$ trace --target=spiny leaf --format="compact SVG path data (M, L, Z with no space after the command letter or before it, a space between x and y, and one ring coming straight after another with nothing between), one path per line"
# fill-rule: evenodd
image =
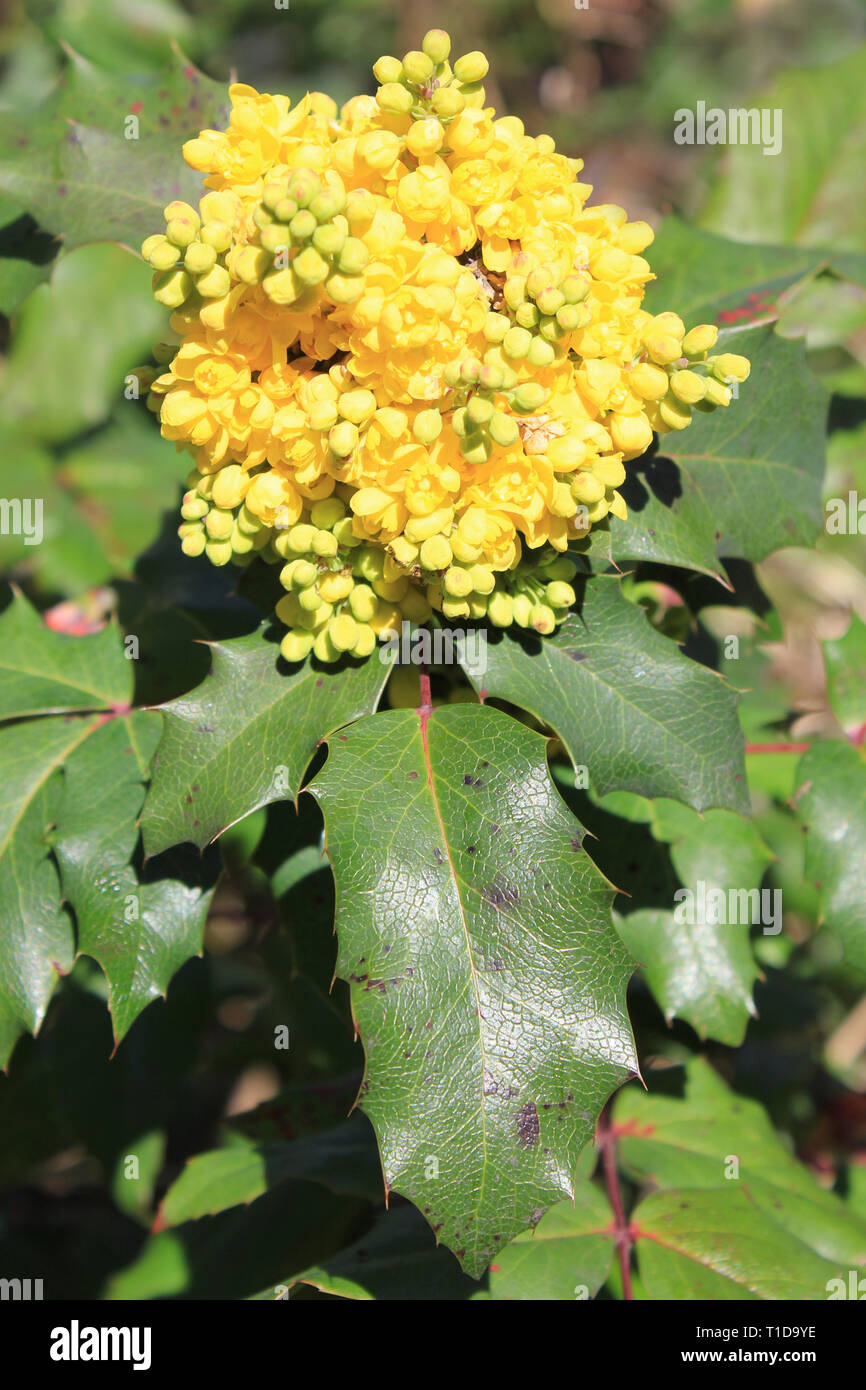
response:
M630 1218L638 1236L636 1244L639 1273L649 1295L653 1300L825 1300L829 1281L843 1273L765 1215L761 1219L748 1193L743 1190L682 1190L654 1193L639 1204Z
M583 831L558 797L546 765L544 740L499 711L464 705L428 711L394 711L361 720L329 741L329 760L310 788L323 807L337 886L338 974L352 984L352 1005L368 1056L362 1104L377 1130L387 1184L413 1200L469 1273L477 1276L508 1239L537 1222L547 1207L573 1193L576 1162L609 1093L637 1068L623 999L630 964L611 927L611 889L583 851Z
M727 811L710 811L702 818L679 806L673 834L657 822L652 827L658 839L673 841L671 855L678 877L692 899L678 899L679 907L673 911L648 909L629 914L617 922L618 931L634 956L644 967L648 983L666 1018L681 1017L691 1023L701 1037L710 1037L734 1047L742 1042L750 1018L755 1013L751 990L758 973L750 941L750 925L758 919L779 931L782 921L769 923L763 915L765 903L759 894L761 879L772 856L752 823ZM725 911L713 914L713 891L724 893ZM669 803L652 803L650 815Z
M139 1014L153 1000L164 995L174 974L192 955L201 954L205 918L211 894L198 883L167 875L154 880L140 879L131 863L138 837L137 817L142 804L150 759L160 734L160 715L139 711L102 726L78 751L65 768L63 800L58 810L55 849L65 896L75 912L78 925L78 954L93 957L106 973L115 1040L120 1041Z
M227 89L203 75L175 49L169 72L142 74L105 73L74 53L67 85L58 89L24 127L10 114L0 117L0 188L32 213L45 229L63 236L67 249L92 241L118 240L136 249L144 237L160 227L163 206L174 198L197 201L202 191L202 177L183 162L181 144L200 129L225 127L227 116ZM138 121L138 128L128 123L131 116Z
M696 411L689 429L664 435L656 448L628 466L628 478L622 489L629 511L628 521L611 521L611 547L614 560L644 559L686 567L711 575L720 573L719 557L743 558L757 563L779 547L814 544L821 521L820 489L823 476L826 393L816 378L806 370L804 345L777 337L768 325L724 336L724 350L748 356L752 364L751 377L738 389L740 398L708 415Z
M642 609L625 599L617 582L609 577L588 580L579 614L572 615L547 639L528 638L508 632L487 642L487 670L482 676L466 671L476 688L528 710L555 728L575 767L586 767L590 785L600 793L624 788L651 797L674 797L700 810L717 805L739 811L748 809L742 739L737 723L734 691L716 674L682 655L674 643L651 628Z
M798 794L796 800L798 816L805 830L806 874L818 890L820 921L839 936L846 962L866 972L866 921L863 910L863 885L866 872L866 765L862 752L845 741L816 744L802 757L797 770Z
M626 1088L614 1103L614 1122L619 1158L627 1174L638 1182L665 1188L720 1188L726 1193L743 1189L754 1206L753 1224L770 1219L828 1260L859 1265L866 1264L866 1221L852 1214L838 1197L822 1188L808 1170L784 1147L761 1104L730 1091L705 1059L696 1057L686 1067L685 1095L681 1098Z
M52 632L23 595L17 593L0 617L0 719L45 713L122 708L128 706L132 696L133 675L131 662L125 659L116 629L108 627L91 636L71 637Z
M275 800L297 797L303 777L320 741L333 730L375 708L391 667L375 658L362 662L347 660L334 667L324 667L311 659L287 668L263 628L245 637L212 645L213 669L194 692L163 707L166 728L155 758L153 780L141 823L148 856L187 839L202 848L243 816Z
M598 1187L586 1180L576 1183L574 1203L558 1202L542 1219L535 1231L520 1236L498 1255L489 1277L489 1293L476 1295L477 1299L551 1301L570 1301L593 1298L609 1275L615 1251L613 1217L608 1202Z

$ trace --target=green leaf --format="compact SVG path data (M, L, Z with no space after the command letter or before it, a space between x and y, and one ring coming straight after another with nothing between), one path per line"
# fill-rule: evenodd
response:
M75 749L99 724L98 718L86 720L38 720L0 729L0 758L7 781L0 813L0 900L4 905L3 930L0 934L0 1065L5 1067L18 1036L25 1031L35 1032L40 1027L59 974L67 974L74 960L75 946L71 920L62 908L58 874L50 856L50 835L62 788L58 770Z
M622 489L629 511L628 521L611 521L611 546L614 560L649 560L681 566L712 575L720 573L719 557L743 558L757 563L779 547L814 544L821 520L826 392L806 369L804 344L779 338L767 325L723 336L723 349L747 356L752 364L751 375L729 406L706 415L696 411L689 429L662 436L656 449L628 466L629 475Z
M282 1281L283 1290L301 1284L308 1284L330 1295L358 1301L384 1300L417 1301L465 1299L471 1296L477 1287L464 1275L451 1254L435 1244L428 1227L411 1207L399 1206L381 1217L371 1231L321 1265L310 1267ZM257 1300L274 1300L276 1295L273 1286L257 1295Z
M830 706L845 732L854 732L866 724L866 624L854 613L845 636L834 640L828 640L823 643Z
M678 1016L692 1024L698 1034L737 1047L742 1041L750 1018L756 1014L751 991L758 972L750 942L750 923L764 919L764 901L759 894L760 884L771 855L752 823L725 811L710 811L702 818L679 807L672 835L653 826L658 838L673 840L672 860L680 880L692 899L679 899L677 910L642 910L617 921L618 931L636 960L642 963L651 990L668 1021ZM716 914L721 920L715 921L708 896L716 889L724 893L725 910Z
M13 424L24 437L56 443L104 422L114 402L122 400L125 372L150 354L152 343L165 328L164 314L151 297L147 268L120 246L85 247L59 259L47 284L38 286L22 308L4 379L3 415L6 428ZM127 411L143 409L126 401Z
M683 656L674 643L651 628L643 609L624 598L619 584L610 577L588 580L580 612L569 617L550 638L534 639L511 633L491 636L487 646L487 670L482 676L467 672L475 687L529 711L555 728L576 768L586 767L590 785L600 794L620 788L652 797L672 797L702 810L714 806L748 809L741 733L738 728L734 692L715 672Z
M598 1187L587 1181L576 1183L574 1203L560 1202L550 1209L533 1231L519 1236L498 1255L489 1275L489 1294L475 1296L496 1300L569 1301L592 1299L609 1275L614 1255L613 1218L608 1202Z
M141 823L148 856L187 839L203 847L242 817L272 801L297 797L307 768L321 740L333 730L375 709L391 667L374 657L364 663L347 660L328 668L311 659L287 668L263 627L246 637L212 644L212 672L194 692L163 707L165 731L156 755L153 780Z
M861 752L845 741L816 744L804 755L798 767L797 778L799 789L796 799L797 812L805 833L805 874L818 890L820 921L839 938L846 962L866 972L866 922L863 911L863 885L866 874L866 766Z
M689 328L700 322L716 323L721 327L735 325L746 326L749 321L775 315L775 297L821 268L827 261L822 253L781 246L745 244L742 239L733 241L692 226L671 215L664 220L648 253L656 279L648 285L644 306L651 314L674 308Z
M9 317L15 314L30 292L50 274L51 263L58 249L57 243L46 233L40 231L34 221L15 200L0 193L0 312Z
M161 228L163 207L174 198L197 201L203 188L201 175L187 167L181 154L182 143L203 129L224 127L227 121L227 90L198 71L175 48L169 65L156 73L136 74L103 71L76 54L70 54L70 71L65 88L53 93L23 128L13 114L0 115L0 188L35 216L43 228L63 236L67 249L94 241L118 241L136 249L144 237ZM138 121L138 127L128 124L131 116Z
M637 1247L638 1267L646 1290L652 1300L826 1300L829 1281L843 1273L766 1216L761 1219L746 1191L698 1190L683 1189L650 1195L633 1211L631 1220L638 1233Z
M359 1113L349 1121L331 1130L289 1141L258 1145L239 1143L192 1157L167 1193L160 1209L161 1226L170 1227L244 1203L250 1203L276 1185L289 1179L305 1178L320 1183L335 1193L362 1196L378 1201L382 1194L382 1177L369 1125Z
M66 899L74 909L78 926L78 954L90 956L100 964L108 980L108 998L116 1042L120 1041L143 1009L156 998L164 996L173 975L193 955L201 954L205 918L211 894L199 885L168 876L151 881L141 880L130 863L139 837L137 817L144 799L144 783L162 722L158 713L139 711L101 726L67 763L54 845Z
M132 663L125 659L116 628L108 627L91 636L73 637L53 632L22 594L17 593L0 617L0 719L37 714L127 708L132 697L133 679Z
M754 1230L765 1220L771 1220L828 1260L857 1265L866 1264L866 1221L853 1215L839 1198L822 1188L781 1142L761 1104L730 1091L706 1060L696 1057L686 1067L686 1088L684 1098L645 1093L632 1086L621 1093L614 1107L614 1128L618 1141L618 1155L625 1172L635 1180L662 1188L720 1188L728 1197L741 1189L753 1204L752 1219Z
M741 144L728 147L702 220L703 226L739 239L760 242L788 242L811 247L832 246L841 252L866 253L866 210L859 195L862 185L862 165L866 141L866 47L862 46L839 63L785 71L761 94L760 107L782 112L783 154L768 158L760 144Z
M368 1056L362 1105L377 1131L387 1186L411 1198L469 1273L477 1276L512 1236L536 1223L547 1207L573 1192L575 1166L607 1095L636 1068L623 994L631 965L610 924L611 889L582 849L583 830L562 803L548 775L544 739L500 711L456 704L432 711L392 711L359 721L330 741L328 762L310 787L325 812L326 840L337 883L338 974L352 984L352 1008Z

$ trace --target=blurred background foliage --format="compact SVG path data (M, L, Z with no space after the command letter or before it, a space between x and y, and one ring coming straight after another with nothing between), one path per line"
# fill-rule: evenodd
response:
M449 29L458 52L481 47L491 60L490 100L584 161L597 201L617 201L656 226L670 212L732 239L821 248L834 263L779 297L777 332L806 339L810 366L830 393L827 496L866 495L866 246L862 192L866 170L866 5L854 0L592 0L585 10L568 0L327 0L291 0L286 8L245 0L38 0L4 4L0 54L0 162L23 132L42 128L77 54L111 73L130 107L176 64L175 44L218 84L234 77L268 91L328 90L338 101L375 87L369 67L384 52L403 54L430 26ZM399 1291L368 1276L384 1297L462 1297L472 1291L448 1253L434 1250L425 1223L399 1201L383 1236L380 1199L359 1180L321 1179L327 1160L270 1186L264 1174L257 1201L160 1230L159 1202L192 1153L322 1133L343 1119L362 1073L343 984L329 993L334 957L330 875L320 867L318 811L282 803L234 827L220 845L225 870L207 928L207 955L180 971L165 1002L149 1007L109 1062L112 1043L101 973L84 959L59 991L38 1040L23 1039L0 1091L1 1271L50 1278L49 1297L242 1297L332 1255L372 1228L374 1250L396 1229L409 1256ZM46 541L36 548L0 535L1 563L59 631L91 631L114 609L154 657L136 670L140 700L158 700L191 688L203 673L195 637L238 634L256 623L255 608L230 590L231 578L178 555L173 515L185 467L141 404L124 399L123 380L165 328L143 262L116 243L65 245L0 178L1 495L45 498ZM734 1083L763 1101L817 1175L866 1210L866 1024L863 973L842 962L805 872L802 830L792 810L797 754L748 755L756 830L774 856L764 881L785 891L785 933L759 939L758 1013L740 1049L709 1043L710 1054ZM749 741L857 737L866 722L866 536L820 536L816 550L780 551L757 569L731 567L732 591L680 571L640 565L634 594L657 625L745 690L741 717ZM667 832L635 806L599 806L569 791L575 811L600 836L602 867L640 902L675 882ZM712 106L783 105L787 145L776 163L755 151L676 146L673 112L701 100ZM669 1028L640 975L630 1005L647 1064L686 1057L697 1039L684 1022ZM621 861L638 844L655 867L655 884L630 883ZM288 1021L292 1048L274 1051L274 1027ZM724 636L740 634L740 655L725 659ZM129 1155L139 1158L139 1179L123 1180Z

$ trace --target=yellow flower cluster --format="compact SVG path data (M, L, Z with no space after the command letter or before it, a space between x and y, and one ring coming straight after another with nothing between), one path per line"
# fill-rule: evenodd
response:
M648 315L640 306L651 271L643 255L653 231L614 205L587 205L591 188L578 180L583 162L558 154L549 136L529 137L516 117L497 117L484 100L485 55L470 52L452 63L449 36L434 29L416 52L376 62L377 97L354 97L339 110L330 98L314 92L297 104L234 84L228 130L206 130L183 147L186 161L207 178L199 208L174 202L165 209L166 226L141 248L180 345L159 344L150 400L166 435L195 458L180 529L187 554L206 552L215 563L279 560L287 594L279 612L291 629L286 656L366 654L376 632L401 613L422 622L431 611L552 630L574 600L565 571L548 567L610 515L624 519L625 462L644 452L654 432L684 428L693 411L729 403L729 382L748 376L748 361L730 354L712 357L715 327L686 328L675 314Z

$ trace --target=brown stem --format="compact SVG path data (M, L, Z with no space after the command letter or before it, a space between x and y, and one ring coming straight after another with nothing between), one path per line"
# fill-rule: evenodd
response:
M601 1154L606 1187L614 1218L614 1235L619 1257L624 1300L633 1301L630 1267L632 1239L631 1228L625 1216L616 1161L616 1142L610 1119L609 1107L605 1107L598 1121L597 1134Z
M808 751L812 744L805 742L780 742L776 743L746 743L745 753L802 753Z

